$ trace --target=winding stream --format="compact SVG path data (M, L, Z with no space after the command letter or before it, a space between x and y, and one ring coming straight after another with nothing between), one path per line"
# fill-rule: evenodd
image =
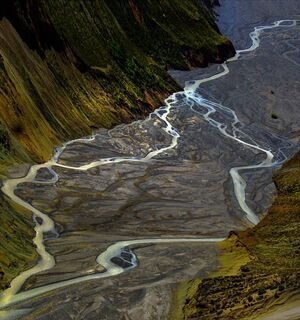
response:
M169 113L177 108L179 94L184 99L185 103L192 111L218 130L222 135L252 150L265 154L265 158L261 163L252 165L235 167L230 169L230 173L233 183L235 196L248 221L253 225L259 223L259 218L251 208L247 205L245 192L247 184L239 172L246 170L274 167L282 162L287 158L280 149L276 154L258 144L247 134L242 131L239 119L233 110L220 104L204 98L196 91L202 83L215 80L229 73L228 64L239 59L241 55L251 52L258 48L260 44L260 36L263 30L278 28L287 28L296 26L297 20L281 20L267 26L258 26L249 34L253 44L247 49L238 50L235 56L222 64L223 71L205 79L188 82L182 92L175 93L165 100L165 106L154 111L148 118L159 118L164 125L163 129L171 138L171 142L168 146L149 152L145 157L133 157L135 156L105 158L79 166L65 165L59 162L61 156L67 147L78 142L86 143L95 140L97 134L93 134L91 137L73 140L66 143L56 151L51 160L45 163L32 166L25 177L5 181L1 190L10 199L33 213L35 225L35 236L33 241L36 246L36 250L40 258L37 264L32 268L23 272L12 281L9 288L3 292L0 298L0 310L8 306L59 288L89 280L111 277L120 274L137 266L137 259L134 253L130 248L136 245L145 244L199 242L209 243L222 241L224 238L156 238L121 241L111 245L96 258L97 263L105 268L104 272L87 275L19 292L27 279L37 273L51 269L55 264L55 259L46 249L44 243L44 234L48 232L56 234L54 221L48 216L15 194L16 189L21 183L54 184L59 180L59 176L55 171L56 167L77 171L84 171L111 163L130 162L149 162L157 156L171 149L176 148L180 134L168 119ZM47 169L51 174L52 178L46 181L36 179L39 169ZM214 117L218 114L226 115L227 122L218 121ZM116 258L125 262L123 266L117 264L112 261Z

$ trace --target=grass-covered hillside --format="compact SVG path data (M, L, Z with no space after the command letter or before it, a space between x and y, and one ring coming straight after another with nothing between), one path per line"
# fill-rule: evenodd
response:
M139 117L159 105L168 94L178 89L176 84L167 74L166 70L171 67L184 68L205 65L209 62L219 62L232 55L234 50L230 42L219 33L210 11L201 0L173 1L117 0L38 0L33 2L28 0L1 0L0 21L0 117L8 136L16 138L20 145L33 160L42 161L49 157L53 146L71 137L87 134L92 128L101 126L110 127L118 123Z

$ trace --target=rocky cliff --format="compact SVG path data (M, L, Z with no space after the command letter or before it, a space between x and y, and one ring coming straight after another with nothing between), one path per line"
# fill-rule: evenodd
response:
M86 0L3 0L0 4L0 176L3 176L7 166L17 162L40 162L49 158L53 147L68 139L89 134L94 127L111 127L118 123L132 120L143 116L161 104L166 96L178 89L177 84L167 75L167 68L188 68L204 66L211 62L221 62L235 53L230 41L221 35L214 21L211 9L212 1L192 0L181 1L177 0L152 1L148 0ZM6 287L10 281L20 270L24 270L36 256L31 242L32 234L32 227L29 221L30 213L23 212L1 197L0 202L1 227L0 240L0 289Z

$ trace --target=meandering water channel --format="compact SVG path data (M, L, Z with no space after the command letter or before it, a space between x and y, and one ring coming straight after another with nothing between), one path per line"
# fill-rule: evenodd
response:
M147 119L159 119L162 129L170 138L170 144L150 151L144 156L128 156L108 157L77 166L61 163L61 158L67 148L76 143L88 143L94 141L97 137L97 132L90 137L69 141L60 148L56 149L55 153L51 159L45 163L32 166L25 177L7 180L3 183L2 192L14 202L31 211L33 215L35 224L35 236L33 240L40 259L34 267L23 272L12 281L9 288L2 293L0 300L0 310L11 305L66 286L90 280L116 276L138 266L137 258L131 247L142 244L183 243L189 242L214 243L224 240L224 237L182 238L155 238L135 239L117 242L111 245L96 258L97 263L105 268L105 271L86 275L30 289L25 291L21 291L23 285L27 279L36 274L50 269L55 266L55 257L48 252L44 244L44 233L59 234L55 227L55 222L46 214L14 193L20 184L31 183L38 185L53 185L61 178L55 169L60 168L73 171L84 172L94 168L114 163L131 162L148 163L156 157L178 147L178 141L181 136L179 131L171 122L169 117L171 112L176 112L182 100L189 109L204 120L225 137L254 151L264 154L264 158L260 163L251 165L234 167L229 170L233 183L235 197L249 224L254 225L259 222L259 218L252 208L247 204L246 193L247 183L240 172L276 166L286 160L286 155L282 149L274 151L262 145L247 133L243 131L241 123L235 111L219 103L209 100L200 94L198 90L202 83L215 80L225 76L229 73L228 65L232 62L236 61L242 56L257 49L260 44L260 36L264 30L296 27L297 20L281 20L266 26L257 26L250 34L252 43L249 48L237 51L235 56L222 64L222 71L210 77L197 81L188 82L182 92L175 93L165 100L165 106L154 111ZM50 173L51 178L42 181L37 178L38 172L43 169ZM116 257L120 263L115 263Z

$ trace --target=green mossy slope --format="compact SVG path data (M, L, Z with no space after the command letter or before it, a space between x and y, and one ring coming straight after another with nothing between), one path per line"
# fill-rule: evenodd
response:
M205 65L209 62L220 62L235 53L230 42L219 33L209 10L200 0L176 1L153 1L131 0L110 1L100 0L93 1L45 0L36 1L4 0L0 23L0 105L1 117L11 134L16 137L29 155L36 161L42 161L49 157L53 146L72 137L88 134L92 128L101 126L110 127L123 121L128 121L148 113L162 102L167 95L179 88L168 75L166 69L171 66L182 68Z
M0 247L0 291L6 289L11 280L19 274L20 272L34 264L37 257L35 250L33 250L32 238L34 237L33 224L29 222L31 214L23 210L19 207L16 207L0 195L0 203L1 217L0 232L1 236Z

